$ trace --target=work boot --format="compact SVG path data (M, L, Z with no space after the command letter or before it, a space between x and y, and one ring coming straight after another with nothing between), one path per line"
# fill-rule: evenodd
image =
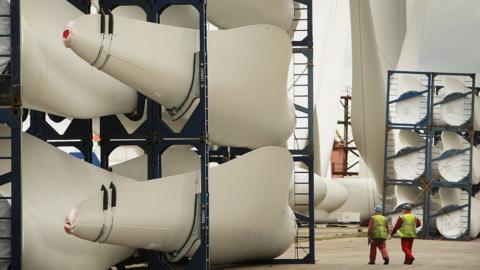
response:
M376 263L374 262L368 262L369 265L374 265Z
M406 260L404 264L411 265L414 263L412 262L416 259L413 257L411 258L410 258L407 260Z
M384 265L388 265L389 263L389 257L382 258L384 259Z

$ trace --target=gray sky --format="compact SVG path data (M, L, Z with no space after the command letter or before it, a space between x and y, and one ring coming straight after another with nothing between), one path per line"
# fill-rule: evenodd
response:
M430 0L428 4L422 44L420 63L420 68L429 71L464 72L480 72L480 1L476 0Z

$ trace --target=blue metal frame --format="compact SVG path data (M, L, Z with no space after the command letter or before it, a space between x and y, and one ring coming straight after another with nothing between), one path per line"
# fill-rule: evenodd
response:
M24 110L24 119L29 113L30 117L29 122L30 125L26 132L57 147L68 146L77 148L83 155L84 160L91 163L93 153L92 149L93 145L92 140L92 119L73 119L68 127L63 134L59 134L47 121L47 117L56 122L62 121L64 118L39 111L31 110ZM90 1L80 0L66 0L83 12L88 14L90 11Z
M293 0L304 7L299 9L306 9L307 11L307 15L306 22L307 24L306 29L301 29L298 31L306 32L306 33L305 37L301 40L293 40L291 44L295 47L313 47L313 9L312 0ZM298 20L296 22L300 22L302 19Z
M430 126L431 114L431 110L427 109L426 118L425 120L419 123L415 124L411 124L392 122L390 118L391 109L391 105L404 100L415 96L411 96L402 98L398 97L392 98L392 82L394 79L394 75L398 74L402 74L421 75L427 77L427 89L422 89L427 95L426 99L428 103L426 104L429 108L431 107L430 102L432 99L432 93L431 89L432 85L431 77L430 73L424 72L419 72L397 71L388 71L387 86L387 92L386 115L386 123L390 128L399 129L425 129Z
M91 5L89 0L66 0L76 7L81 11L86 14L90 13L90 9Z
M426 227L425 234L427 239L438 239L456 241L461 240L465 241L472 240L470 236L471 214L471 202L473 194L472 191L472 186L467 186L461 187L453 185L443 185L434 185L428 191L426 202L428 203L428 214L427 216L428 222L432 222L436 217L443 215L466 208L467 208L468 220L468 226L465 232L460 237L453 239L446 238L442 236L436 236L431 233L428 227ZM457 206L448 206L439 210L439 211L435 213L431 213L430 207L431 197L434 195L432 191L435 190L435 187L448 188L456 188L462 190L463 192L467 192L468 196L468 203L463 205Z
M11 171L8 173L0 176L0 178L4 178L1 184L11 183L11 193L10 197L1 197L0 199L11 199L11 236L7 237L0 235L0 238L10 239L11 243L11 256L8 258L0 258L1 261L10 260L11 264L12 270L21 270L22 264L22 206L21 159L21 140L22 126L21 117L22 111L20 107L13 106L15 107L4 108L0 108L0 123L5 124L10 128L11 132L10 136L1 138L3 140L10 140L11 144L11 151L10 156L1 158L11 160Z
M189 144L197 148L199 154L203 156L202 152L209 154L209 158L202 159L202 164L208 163L208 161L222 163L251 151L252 149L231 147L220 147L207 153L205 148L206 144L197 144L193 141L179 141L172 143L163 139L169 138L194 137L204 135L197 133L200 129L194 124L204 122L198 117L192 116L180 134L174 133L160 118L161 106L147 98L146 103L147 119L131 134L127 133L116 116L101 117L101 159L102 167L109 169L108 157L116 147L124 145L136 145L142 148L147 154L149 158L148 174L150 179L158 178L161 174L161 154L170 146L174 144ZM314 205L313 134L313 44L312 4L312 0L297 0L307 12L307 35L301 40L293 40L294 53L303 54L308 58L308 108L296 106L297 110L308 114L308 143L305 149L290 150L295 161L305 163L308 168L309 178L309 218L300 217L300 221L308 223L309 230L308 243L309 241L308 254L303 258L261 261L260 263L275 264L315 263L315 230ZM120 5L138 5L146 12L148 21L158 22L159 3L145 2L130 0L104 0L102 3L104 7L112 9ZM144 99L140 99L138 111L143 112ZM169 0L166 5L181 3L181 1ZM195 1L182 1L187 3L195 2ZM137 119L142 118L138 114Z
M299 226L303 226L303 224L307 224L308 228L308 237L296 235L296 241L308 240L308 248L296 246L296 258L257 261L258 264L315 264L315 231L314 200L314 174L313 131L314 100L313 81L314 77L313 72L313 21L312 17L313 13L312 0L294 0L301 5L300 10L305 10L307 14L307 19L299 19L299 21L306 21L306 29L298 30L307 33L301 40L292 40L293 54L301 54L308 60L306 64L308 71L307 75L308 99L308 108L304 107L298 104L295 104L297 119L299 118L298 113L305 114L308 119L308 131L306 147L302 149L289 149L295 162L301 162L305 164L308 169L308 201L309 213L308 217L297 213L296 214ZM222 147L210 153L216 158L210 160L223 162L244 154L250 151L251 149L231 147ZM299 250L305 251L306 255L302 257L297 256Z
M92 130L92 119L72 119L72 121L64 133L60 134L46 121L47 117L56 119L60 119L60 117L51 116L44 112L38 111L30 110L30 126L26 131L26 132L51 144L57 147L68 146L75 147L83 154L84 160L91 163L93 154L92 149L93 145L92 138L93 131Z
M300 162L304 163L308 171L308 217L296 213L299 226L307 225L308 229L308 236L299 236L297 231L296 239L297 243L302 240L308 240L308 247L295 246L296 252L296 258L292 259L277 259L269 262L273 264L315 264L315 222L314 189L314 144L313 140L314 134L314 77L313 62L314 58L313 49L313 0L295 0L300 6L298 12L306 11L306 18L300 18L298 22L306 21L306 28L297 28L295 32L302 31L307 33L302 40L292 40L293 51L293 55L298 54L303 55L307 60L307 91L308 107L306 108L298 104L294 104L296 109L297 125L300 117L307 117L308 127L306 146L302 149L289 149L295 162ZM299 249L306 253L304 257L299 258ZM295 128L304 129L304 127L297 127Z
M128 0L104 0L100 2L104 9L112 9L121 5L134 5L142 7L147 15L147 20L151 22L158 22L160 13L170 5L181 4L186 4L194 6L200 14L200 86L201 97L200 103L183 130L179 133L173 132L160 118L161 106L139 94L139 113L126 116L137 121L144 112L142 106L146 101L147 113L147 120L132 134L128 134L124 129L116 116L101 117L101 159L102 167L108 169L108 158L110 154L116 147L124 145L136 145L144 149L149 158L148 174L150 179L160 178L161 174L161 155L170 145L187 144L195 146L201 156L202 168L202 187L201 200L202 222L202 244L186 269L210 269L208 235L209 231L208 182L208 161L224 162L237 155L250 151L249 149L224 147L210 152L208 138L208 88L206 40L207 31L206 8L207 0L168 0L150 1ZM304 163L308 166L309 184L309 218L299 216L300 221L307 222L309 229L309 241L308 254L303 258L269 261L264 263L315 263L315 233L314 212L313 133L313 39L312 0L295 0L307 10L307 23L306 36L301 40L293 40L294 52L304 54L308 59L309 63L308 108L296 106L297 111L308 114L308 143L305 149L291 151L295 161ZM39 112L32 112L32 125L29 132L47 141L55 140L52 144L59 146L67 145L79 148L86 157L91 157L91 128L87 139L86 133L78 132L92 123L75 121L70 128L73 128L64 135L57 134L45 121L45 113ZM86 14L90 12L90 1L78 0L66 0ZM150 253L149 269L164 269L159 254ZM74 145L57 141L77 139Z
M64 118L53 115L50 115L44 112L32 110L29 110L30 117L29 123L30 125L26 132L51 144L58 147L65 146L75 147L83 154L84 160L91 163L93 154L92 149L93 145L92 140L92 119L73 119L71 123L63 134L59 134L47 121L47 117L55 121L62 120ZM80 0L66 0L83 12L88 14L90 11L90 1ZM28 110L24 110L24 119L28 115ZM14 49L13 44L11 49Z
M11 163L11 171L5 175L0 176L2 183L11 182L11 218L11 236L6 238L10 238L11 244L11 254L10 258L0 258L2 260L10 260L12 270L22 270L22 185L21 168L21 144L22 120L20 76L20 0L10 0L10 16L2 14L2 17L10 17L11 31L10 35L11 43L11 51L10 55L1 55L0 57L10 57L10 74L1 74L2 80L9 82L7 87L0 90L0 122L9 126L11 130L10 136L0 138L3 140L10 140L11 144L11 152L9 157L2 157L5 159L10 159Z
M388 188L392 186L398 186L403 185L407 186L422 187L424 191L422 205L424 214L423 219L423 224L430 224L432 220L441 215L467 207L468 207L468 227L465 233L457 239L444 239L447 240L469 240L471 204L471 198L473 191L471 183L472 171L472 151L476 135L473 128L474 103L473 99L476 94L475 81L475 74L461 73L417 72L404 71L388 71L386 110L386 130L384 160L384 194L386 194ZM462 98L472 94L471 118L465 125L459 126L437 126L433 121L433 108L442 103L434 103L435 91L441 88L435 84L437 76L458 76L469 77L472 82L471 92L467 94L457 97ZM398 101L397 97L391 99L392 78L398 74L424 75L428 77L427 96L428 100L427 105L427 112L425 121L415 125L402 123L398 123L390 121L390 105ZM390 179L388 173L389 160L396 156L388 156L390 135L389 131L405 129L420 132L425 139L425 146L421 147L425 150L425 172L421 179ZM434 146L436 135L444 131L451 131L463 134L470 143L469 153L469 174L461 181L453 183L441 179L437 181L432 174L432 164L443 157L434 158L432 153ZM468 193L469 197L467 204L457 207L451 207L432 214L431 205L431 198L439 188L458 188ZM430 231L429 226L424 226L422 233L425 238L430 239L436 238ZM384 209L387 209L386 195L383 199ZM453 152L449 154L460 154L460 152ZM389 213L390 214L397 212L397 210Z
M210 150L208 135L208 114L207 35L206 0L163 0L155 1L121 0L102 0L101 7L106 10L113 10L116 6L127 5L133 5L141 7L145 11L147 21L158 23L160 14L171 5L190 5L197 9L200 18L199 22L200 48L199 54L200 90L200 100L199 104L182 130L178 133L171 130L161 118L161 106L149 99L146 100L147 114L147 119L133 134L128 134L123 128L116 116L102 117L100 121L101 137L101 159L102 167L108 168L108 157L115 148L122 145L138 145L148 154L148 173L149 179L156 179L161 177L161 155L169 147L173 145L193 145L201 157L201 193L200 197L201 205L201 245L186 268L191 269L210 269L209 238L209 212L208 173ZM148 252L149 269L160 269L169 268L162 264L161 254L154 252ZM144 99L140 96L139 108L143 107Z
M306 147L300 150L296 150L290 149L295 162L301 162L305 164L308 170L308 217L304 217L298 214L296 214L299 223L306 223L308 227L308 248L305 257L292 259L277 260L282 263L300 263L315 264L315 222L314 189L314 144L313 140L314 134L314 125L313 121L314 111L314 102L313 81L314 77L313 72L313 48L312 43L308 43L307 47L294 47L293 52L295 54L302 54L306 57L309 64L308 69L308 108L301 108L297 103L295 107L297 110L296 115L300 112L306 113L308 118L308 138ZM309 30L310 34L308 38L312 38L311 17L312 1L304 1L308 3L310 25ZM295 248L305 250L305 248L296 246ZM297 235L296 240L299 241L301 237Z

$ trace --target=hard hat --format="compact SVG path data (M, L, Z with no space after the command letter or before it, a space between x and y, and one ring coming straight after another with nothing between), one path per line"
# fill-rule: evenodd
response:
M383 212L383 207L380 205L376 205L374 209L376 212Z
M403 210L406 210L411 211L412 210L412 206L410 204L406 204L403 206Z

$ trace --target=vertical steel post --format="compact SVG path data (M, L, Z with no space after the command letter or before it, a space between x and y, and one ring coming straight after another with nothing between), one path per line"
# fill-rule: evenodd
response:
M313 40L309 43L308 67L308 148L309 162L308 166L309 174L309 224L309 253L307 258L307 263L315 264L315 209L314 196L315 192L314 181L314 139L313 141L314 133L314 93L314 61ZM309 9L308 16L308 25L309 37L312 38L313 25L312 22L312 4L311 0L307 8Z
M21 162L22 111L21 107L20 68L20 18L20 0L10 0L11 49L11 85L13 97L13 104L11 114L11 121L10 125L11 131L11 182L11 195L12 199L11 218L11 237L12 235L11 245L12 259L11 264L12 270L22 270L22 244L23 240L22 227L22 185Z
M343 162L343 166L342 171L343 169L343 175L346 176L348 175L348 155L349 151L348 140L349 120L348 118L349 112L349 100L347 96L344 100L345 104L344 109L344 151Z
M202 121L202 136L200 144L202 149L198 149L201 155L201 192L200 196L201 230L201 244L187 269L196 270L210 270L210 236L209 231L210 227L209 204L209 165L210 155L208 111L208 70L207 35L207 0L198 0L199 4L198 8L200 8L199 13L200 17L199 24L200 40L199 38L200 46L199 56L200 62L199 76L200 90L200 108L204 111L201 113Z
M21 138L22 134L21 114L22 110L18 108L13 108L12 111L10 126L11 130L11 194L11 252L12 261L11 262L12 270L22 270L22 244L23 240L22 227L22 194L21 151Z

